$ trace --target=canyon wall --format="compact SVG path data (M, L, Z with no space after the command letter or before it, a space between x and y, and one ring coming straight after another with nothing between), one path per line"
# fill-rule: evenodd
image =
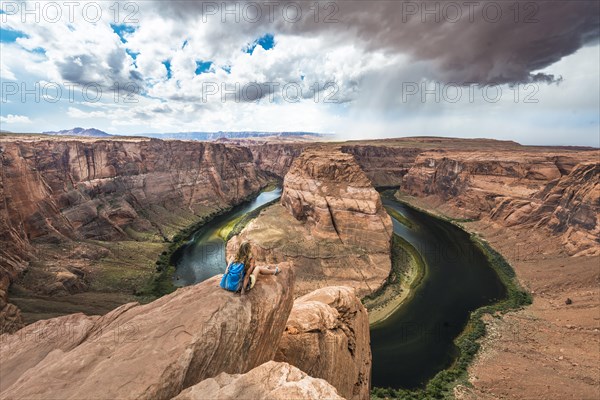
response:
M257 168L282 179L288 171L294 161L304 150L313 145L310 143L267 143L241 142L240 145L247 146L251 151Z
M392 187L401 185L403 176L408 172L418 155L423 152L423 148L409 147L399 147L379 145L357 145L347 145L341 146L341 151L345 153L352 154L357 162L375 187Z
M400 194L405 193L415 196L437 198L441 207L447 212L463 218L486 221L517 229L545 229L548 234L560 237L566 251L571 255L600 255L600 225L598 219L600 212L600 165L597 151L560 152L524 151L467 152L438 150L425 152L418 156L414 165L403 178Z
M211 213L238 203L257 193L267 181L254 165L252 153L247 148L210 143L134 139L122 140L28 140L0 141L0 242L0 321L0 330L12 331L19 325L18 311L6 301L7 286L35 264L44 275L29 285L37 292L55 294L59 292L72 293L85 289L85 282L80 278L88 273L96 261L109 257L115 243L121 241L138 242L140 253L144 242L164 243L181 230ZM116 254L114 258L128 258L123 254ZM153 249L154 259L161 252Z
M417 156L425 150L423 148L407 146L408 147L363 144L359 142L352 144L338 145L334 143L267 143L257 143L249 141L238 141L237 144L248 147L252 153L258 169L283 179L291 167L294 160L306 149L321 148L338 148L344 153L351 154L375 187L389 187L400 186L403 177L409 170Z

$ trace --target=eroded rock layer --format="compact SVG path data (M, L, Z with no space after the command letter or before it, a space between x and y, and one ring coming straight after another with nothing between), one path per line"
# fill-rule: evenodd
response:
M513 152L456 152L434 151L420 154L415 164L404 177L400 192L422 197L435 196L443 202L443 207L470 219L487 220L504 226L527 229L546 228L547 233L561 238L567 252L572 255L600 254L600 225L598 219L600 212L599 185L600 165L597 161L597 154L591 151L568 155Z
M1 335L0 397L4 399L45 399L49 397L64 399L170 399L186 388L222 372L233 374L245 373L273 358L292 307L294 278L293 269L286 265L280 265L281 273L276 276L263 276L252 291L242 297L218 287L219 275L200 284L179 289L174 293L146 305L134 303L126 304L101 317L76 314L34 323L11 335Z
M350 287L328 287L317 290L299 298L295 301L276 355L275 360L289 363L299 368L311 376L324 379L333 385L344 398L362 400L369 399L371 367L371 359L369 325L367 312Z

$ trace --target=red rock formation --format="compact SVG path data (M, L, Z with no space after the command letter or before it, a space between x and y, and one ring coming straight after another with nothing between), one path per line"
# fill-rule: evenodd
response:
M174 293L146 305L132 303L121 306L103 317L76 314L37 322L15 333L0 335L0 356L3 364L0 370L0 397L4 399L45 399L50 397L60 399L170 399L185 389L222 372L233 374L245 373L273 358L292 306L294 277L292 268L281 264L281 274L274 276L262 276L252 291L243 297L218 288L219 275L200 284L180 289ZM309 381L292 370L288 374L305 382ZM325 390L327 385L317 384Z
M242 144L251 150L255 162L258 168L282 179L288 171L294 161L302 152L306 148L311 146L311 143L265 143L261 142L257 143L247 142Z
M583 151L571 154L567 152L562 155L538 151L507 151L488 152L430 151L420 155L405 177L400 192L418 196L434 196L444 202L444 207L452 209L468 218L487 220L506 226L521 228L547 227L550 234L561 236L568 254L600 254L598 237L600 230L598 218L600 207L598 196L598 163L593 161L599 153L592 151Z
M222 373L214 378L207 379L181 392L174 400L227 400L250 399L288 400L292 399L317 400L327 399L332 400L344 400L338 394L335 388L324 380L311 377L297 368L288 364L270 361L244 374L232 375Z
M353 155L356 161L375 187L396 187L401 185L403 176L407 173L418 155L423 152L423 149L411 147L395 147L380 145L346 145L341 147L341 151Z
M295 301L276 355L275 360L289 363L299 368L311 376L324 379L333 385L345 399L370 399L371 354L368 315L360 300L356 297L353 290L347 287L328 287L317 290L299 298Z

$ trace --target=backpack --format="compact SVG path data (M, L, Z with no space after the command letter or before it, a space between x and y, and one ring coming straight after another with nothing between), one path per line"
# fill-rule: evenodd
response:
M220 283L220 287L229 291L236 292L240 290L243 282L244 274L244 264L237 262L232 262L227 270L223 276Z

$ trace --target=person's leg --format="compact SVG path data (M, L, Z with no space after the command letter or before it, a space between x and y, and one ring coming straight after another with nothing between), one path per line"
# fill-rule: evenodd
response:
M276 269L270 269L266 267L256 267L254 272L252 273L256 273L256 275L260 274L265 275L275 275L276 273Z
M251 281L251 285L250 287L252 288L256 282L259 274L264 275L276 275L279 273L279 269L277 267L274 269L270 269L266 267L260 267L256 266L253 270L250 275L252 275Z

